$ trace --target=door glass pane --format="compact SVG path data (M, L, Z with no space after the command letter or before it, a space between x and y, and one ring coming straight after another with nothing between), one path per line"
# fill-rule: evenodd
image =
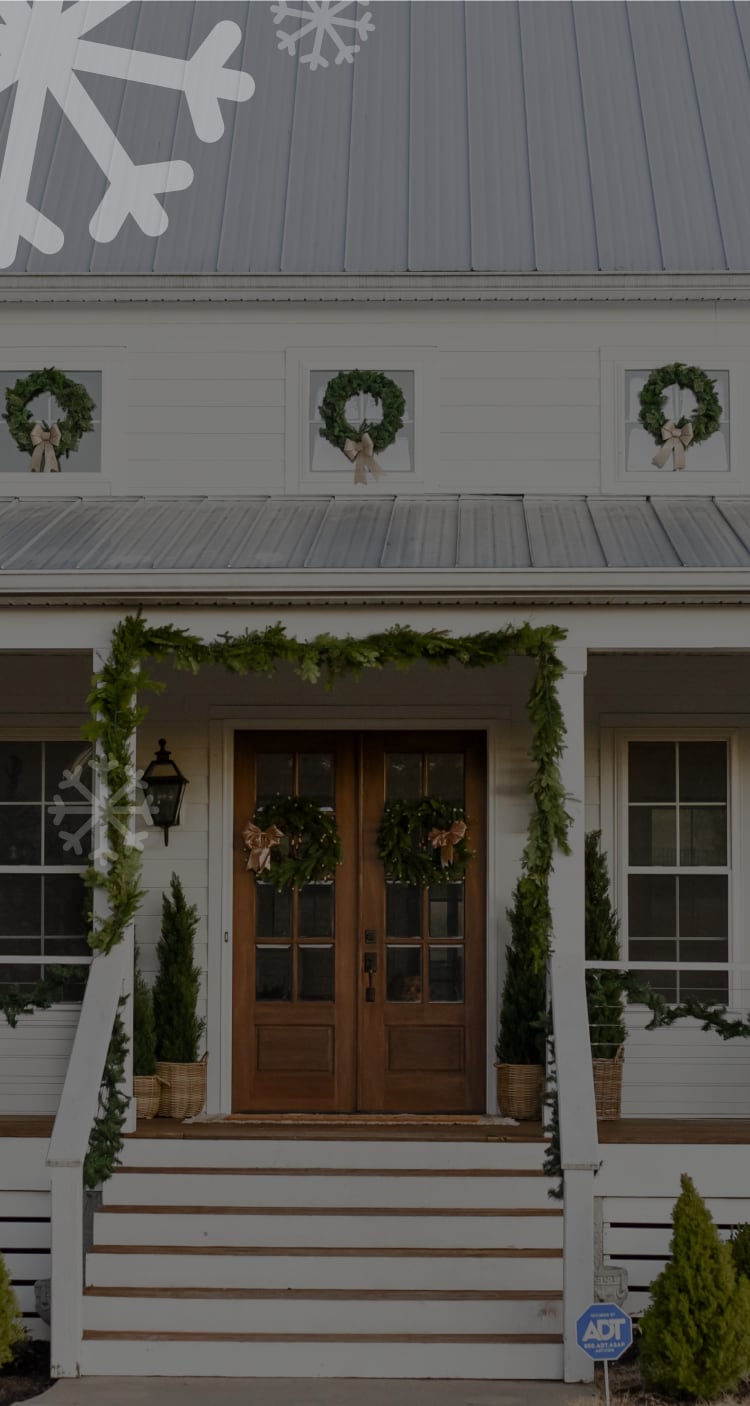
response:
M42 890L41 877L34 875L23 875L1 874L0 879L0 934L10 936L36 936L42 932L42 914L41 910Z
M464 753L431 753L428 757L428 793L462 806L464 799Z
M632 805L629 809L629 862L635 866L673 866L676 862L676 808L671 806L656 807Z
M45 936L61 937L76 936L85 937L86 929L86 912L85 891L82 877L78 875L52 875L48 874L43 877L44 902L43 907Z
M0 865L39 865L41 861L41 821L42 811L41 804L34 805L14 805L0 806Z
M681 937L725 937L728 932L728 880L726 876L695 876L679 877L679 929Z
M431 946L429 950L429 997L431 1002L462 1002L464 998L464 949L459 947Z
M313 946L303 945L298 948L298 995L300 1000L334 1000L334 950L332 946Z
M41 800L41 758L42 748L40 743L4 741L0 743L0 802L11 802Z
M387 937L421 937L421 891L417 886L400 883L388 882L386 886L386 923Z
M288 889L280 893L270 884L257 881L255 886L256 898L256 936L260 938L280 938L292 936L292 894Z
M319 805L325 807L333 807L335 798L335 783L334 756L329 753L299 753L299 794L314 801Z
M299 890L298 911L298 933L299 937L330 938L334 936L334 885L330 883L307 884Z
M421 757L420 753L389 753L386 757L386 800L390 802L401 799L408 800L418 799L423 793Z
M725 805L709 806L680 806L680 861L681 865L712 866L724 866L727 862L727 814Z
M278 797L286 797L294 793L294 773L292 752L282 753L258 754L256 761L257 806L260 806Z
M388 1002L421 1002L421 965L422 955L420 947L404 947L388 946L387 951L387 972L386 993Z
M631 938L646 937L672 937L677 935L676 920L676 879L670 876L644 875L630 875L628 884L629 902L629 933Z
M629 743L629 800L640 802L667 802L676 800L676 764L675 745L671 742L646 741Z
M463 881L442 886L431 887L429 893L429 914L430 936L434 938L464 938L464 886Z
M680 801L685 802L708 801L725 801L727 796L727 747L725 742L710 742L691 741L679 743L679 761Z
M256 948L256 1000L261 1001L292 1001L292 950L290 946L265 946Z

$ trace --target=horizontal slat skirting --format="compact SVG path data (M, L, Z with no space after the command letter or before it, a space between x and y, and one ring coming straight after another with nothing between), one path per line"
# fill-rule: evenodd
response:
M117 1341L208 1342L287 1343L298 1342L399 1343L418 1342L433 1345L435 1337L415 1334L311 1334L295 1333L273 1334L253 1334L194 1332L185 1333L90 1330L85 1330L82 1336L85 1341ZM558 1334L500 1334L496 1335L468 1334L440 1334L439 1343L494 1344L561 1344L562 1336Z
M532 1301L556 1302L562 1300L562 1292L558 1290L509 1289L503 1290L408 1290L292 1289L163 1288L116 1286L89 1286L84 1291L84 1295L93 1298L108 1298L208 1300L346 1301L355 1300L396 1302L405 1301L495 1301L499 1302Z
M104 1204L101 1209L102 1214L192 1215L200 1216L217 1215L263 1216L346 1217L360 1216L375 1217L390 1217L511 1218L524 1217L561 1218L564 1212L559 1208L491 1208L445 1208L339 1207L273 1207L194 1205L145 1205L139 1204L114 1205Z
M93 1245L87 1254L152 1255L189 1255L347 1257L387 1257L499 1259L562 1259L562 1248L542 1248L520 1249L515 1248L463 1249L343 1247L255 1246L180 1246L124 1245Z

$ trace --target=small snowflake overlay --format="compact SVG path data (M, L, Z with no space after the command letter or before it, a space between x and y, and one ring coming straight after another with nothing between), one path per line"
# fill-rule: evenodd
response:
M76 75L82 72L179 91L185 96L196 137L205 144L220 140L225 128L219 101L246 102L256 87L249 73L224 66L241 42L242 30L231 20L217 23L189 61L85 39L86 34L134 0L77 0L65 10L61 0L0 0L0 92L16 85L0 179L0 269L15 262L21 237L42 254L53 255L64 246L64 232L28 201L29 182L43 123L58 121L45 102L50 94L110 183L88 226L94 240L103 244L114 240L130 215L145 235L156 238L166 231L169 219L159 196L188 188L195 172L187 161L174 160L138 165L132 160Z
M300 46L300 62L310 66L310 71L328 67L328 59L322 54L326 38L330 38L335 54L335 64L352 63L355 55L375 27L369 11L359 18L343 15L343 11L356 9L356 0L309 0L305 3L290 3L283 0L270 6L276 26L282 26L286 20L291 20L298 27L288 30L278 27L277 34L280 49L294 56ZM301 42L312 35L312 47L303 53ZM356 37L360 43L351 42Z
M63 771L58 790L47 810L60 834L63 851L80 857L85 854L93 862L109 860L110 852L106 845L86 852L83 845L88 836L93 836L100 826L103 833L108 825L114 825L130 848L143 851L149 831L139 828L139 822L150 828L153 823L142 772L131 771L121 786L103 797L91 781L84 780L83 772L91 767L88 762ZM109 761L103 769L105 778L115 764Z

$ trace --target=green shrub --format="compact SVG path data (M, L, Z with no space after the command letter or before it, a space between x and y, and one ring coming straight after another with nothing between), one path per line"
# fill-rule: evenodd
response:
M606 854L600 850L600 832L592 832L585 837L585 955L588 960L615 961L620 960L619 926L616 914L611 905ZM628 1035L624 1020L624 1001L622 989L622 974L613 971L605 972L586 971L587 1002L593 1058L613 1059Z
M196 907L187 904L179 878L174 873L171 879L170 894L163 894L161 934L157 950L159 971L153 992L153 1005L156 1034L156 1056L158 1060L185 1063L196 1062L204 1023L196 1014L200 983L200 972L194 961L194 942L198 919Z
M24 1336L20 1309L16 1295L12 1287L7 1267L0 1253L0 1369L13 1359L14 1347Z
M521 880L515 889L512 908L508 911L511 935L506 955L506 972L500 1011L500 1024L496 1050L498 1062L513 1064L543 1064L545 1059L546 1017L546 979L544 971L536 972L531 962L532 928L523 904Z
M713 1399L724 1392L733 1392L750 1367L750 1282L736 1273L730 1244L722 1243L709 1212L688 1175L681 1176L681 1192L673 1212L672 1258L652 1286L652 1302L641 1320L641 1367L646 1385L672 1398L696 1397Z
M138 966L138 954L136 949L133 997L133 1073L137 1076L153 1076L155 1072L156 1050L156 1040L152 992L148 986Z
M738 1275L741 1275L750 1280L750 1224L742 1224L736 1228L731 1238L730 1242L735 1269Z

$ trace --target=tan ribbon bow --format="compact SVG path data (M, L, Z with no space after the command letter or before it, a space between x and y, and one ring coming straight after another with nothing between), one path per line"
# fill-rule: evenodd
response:
M368 433L364 433L359 441L347 439L344 444L343 451L355 465L354 484L366 484L368 471L376 481L384 476L384 471L374 456L374 444Z
M247 862L247 869L259 874L266 870L270 869L272 848L278 845L283 837L283 832L275 825L270 826L268 830L263 831L253 823L249 822L242 836L245 847L249 852Z
M441 868L449 867L454 862L454 847L465 837L467 826L465 822L456 819L448 830L433 829L428 833L428 838L434 849L439 849Z
M693 438L693 426L689 421L684 427L679 427L672 421L668 421L662 428L662 437L665 442L652 460L653 465L660 468L664 466L668 459L670 454L674 454L674 470L685 470L685 451L689 446Z
M53 472L60 472L60 467L55 451L61 440L61 432L57 423L53 422L46 430L41 423L36 423L30 432L31 443L34 447L30 466L31 472L40 472L46 470Z

